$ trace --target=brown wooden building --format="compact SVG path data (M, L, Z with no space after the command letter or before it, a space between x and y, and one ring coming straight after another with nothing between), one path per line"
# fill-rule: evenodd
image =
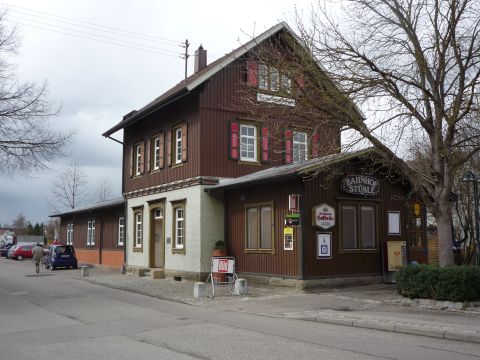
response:
M61 223L60 228L59 241L63 244L69 244L74 246L77 258L80 263L118 267L122 266L125 261L124 251L125 241L125 203L122 197L114 200L87 205L63 212L51 215L51 217L60 217Z
M235 257L237 271L245 277L254 276L289 278L315 283L348 277L370 279L383 274L384 267L383 250L387 241L405 241L407 246L407 260L426 263L428 250L426 240L425 211L415 198L410 185L377 163L372 148L352 153L335 154L306 161L299 164L281 166L261 171L248 176L225 180L206 190L212 195L224 199L226 215L226 233L229 254ZM290 210L292 197L300 200L296 210ZM294 225L285 225L289 221Z

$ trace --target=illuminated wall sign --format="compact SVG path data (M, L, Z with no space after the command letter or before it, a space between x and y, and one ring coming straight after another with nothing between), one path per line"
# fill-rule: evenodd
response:
M366 195L371 196L377 194L379 190L379 182L376 178L368 176L360 175L347 175L341 179L341 187L342 191L349 194L358 195Z
M312 224L323 229L327 229L333 227L335 224L335 209L331 206L325 203L313 207L312 212Z

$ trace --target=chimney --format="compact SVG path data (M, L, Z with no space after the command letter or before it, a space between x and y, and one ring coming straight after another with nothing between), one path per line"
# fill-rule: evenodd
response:
M202 45L200 45L198 49L198 50L195 51L194 73L196 73L201 70L205 68L207 65L207 51L203 49Z

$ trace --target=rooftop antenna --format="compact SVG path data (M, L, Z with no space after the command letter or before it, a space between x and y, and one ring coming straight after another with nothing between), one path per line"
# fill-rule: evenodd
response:
M188 53L188 49L190 44L188 41L188 39L184 40L186 41L180 45L185 48L185 53L180 57L183 58L185 61L185 80L187 77L187 71L188 59L190 56Z

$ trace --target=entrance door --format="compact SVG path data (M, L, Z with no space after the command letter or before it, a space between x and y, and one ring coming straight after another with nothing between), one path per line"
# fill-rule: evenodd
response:
M151 249L152 251L150 256L152 267L158 268L162 268L165 264L164 243L164 215L163 208L154 208L151 213L151 222L152 226L151 237Z

